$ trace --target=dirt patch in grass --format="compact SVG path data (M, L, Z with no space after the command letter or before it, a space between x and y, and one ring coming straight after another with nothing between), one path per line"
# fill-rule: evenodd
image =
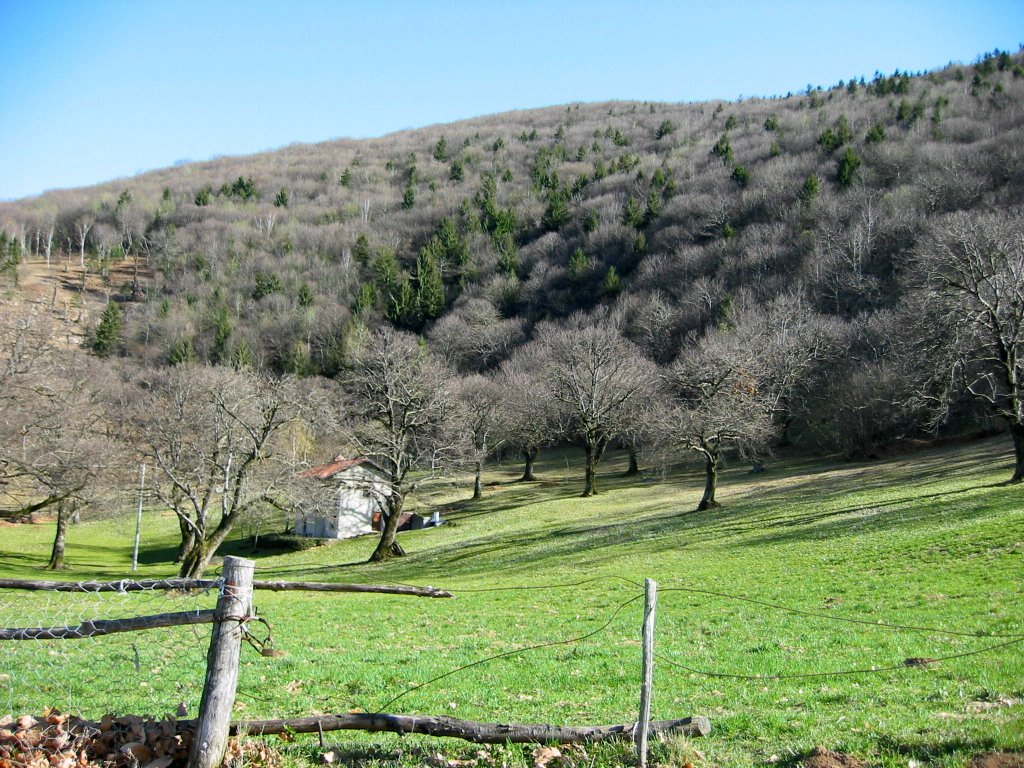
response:
M986 753L975 756L968 764L969 768L1024 768L1024 753L1018 752L995 752L991 753Z
M819 746L813 749L808 756L801 761L799 765L805 768L864 768L865 763L847 754L834 752L823 747Z

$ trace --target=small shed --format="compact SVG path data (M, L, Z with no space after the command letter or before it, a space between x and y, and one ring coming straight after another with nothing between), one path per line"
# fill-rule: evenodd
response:
M383 470L367 458L348 459L338 455L332 462L321 466L313 467L300 473L300 477L326 482L334 486L327 496L328 501L297 514L294 531L296 535L318 538L343 539L370 533L380 529L379 524L381 504L390 493Z

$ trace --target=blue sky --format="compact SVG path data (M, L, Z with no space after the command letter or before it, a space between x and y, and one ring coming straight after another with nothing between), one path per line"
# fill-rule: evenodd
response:
M953 61L968 62L993 47L1016 52L1024 40L1024 3L1020 0L870 0L860 4L797 0L760 1L550 0L511 2L456 0L355 0L270 2L266 0L0 0L0 200L33 195L50 188L83 186L185 161L256 152L298 142L378 136L394 131L515 109L608 99L686 101L779 94L881 71L931 69Z

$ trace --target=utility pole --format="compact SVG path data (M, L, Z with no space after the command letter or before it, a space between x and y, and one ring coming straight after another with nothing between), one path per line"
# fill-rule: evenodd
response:
M138 556L140 544L142 517L146 465L144 462L141 466L140 489L136 525L133 553L131 571L136 571L138 567Z

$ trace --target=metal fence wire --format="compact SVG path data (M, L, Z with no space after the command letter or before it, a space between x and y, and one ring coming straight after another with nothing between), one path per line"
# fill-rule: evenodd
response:
M7 629L0 649L0 712L13 715L37 714L54 709L93 719L112 713L129 713L159 717L164 715L195 716L202 693L206 655L210 633L209 623L155 628L145 631L119 631L119 625L126 620L169 614L185 614L198 618L216 605L217 589L179 591L152 586L134 591L65 592L0 589L0 627Z

